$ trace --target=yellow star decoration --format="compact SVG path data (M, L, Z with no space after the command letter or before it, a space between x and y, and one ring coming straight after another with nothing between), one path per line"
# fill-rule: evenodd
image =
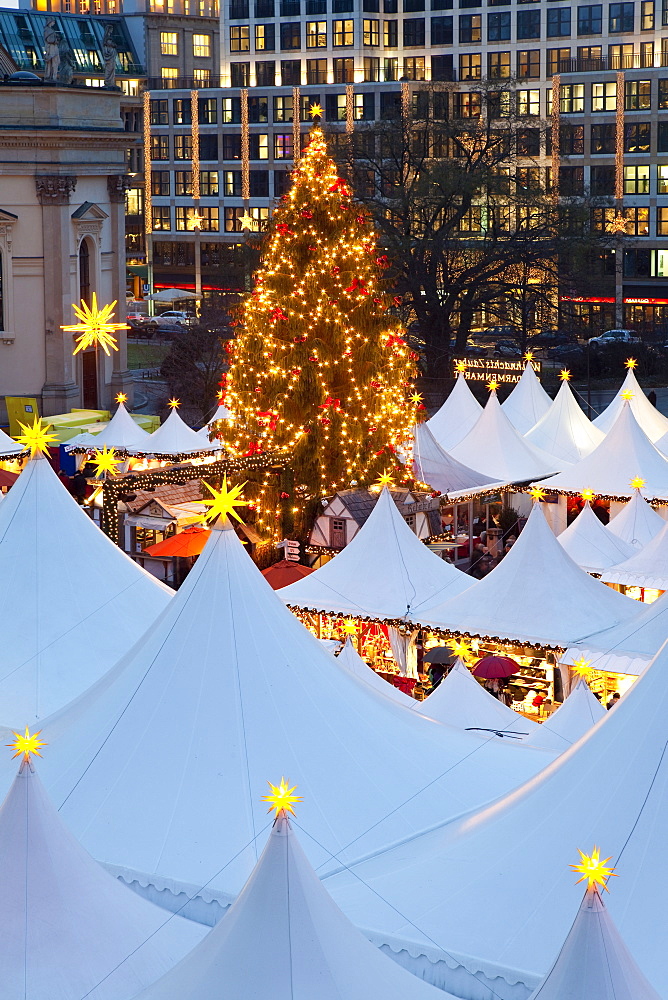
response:
M32 456L38 453L47 454L50 446L55 445L58 441L58 435L50 431L51 425L47 424L43 424L41 419L35 415L32 425L25 425L20 422L18 423L24 433L16 437L17 442L24 445L29 448Z
M240 217L239 222L241 230L246 230L250 231L254 229L255 220L253 218L247 211Z
M356 622L352 619L346 619L342 624L342 628L344 633L348 635L352 635L357 633L357 626Z
M631 390L628 389L623 391L622 392L620 397L626 401L630 401L634 398L634 394Z
M274 811L277 817L283 811L294 814L293 804L303 801L302 797L294 794L297 786L290 787L283 776L279 786L274 786L271 782L267 782L271 790L269 794L262 796L262 801L269 803L268 813Z
M314 103L310 105L308 113L313 119L317 117L323 117L323 110L322 106L318 103Z
M14 731L15 741L6 745L15 751L12 758L14 759L22 754L24 755L24 759L29 760L31 755L42 756L39 750L48 744L40 739L41 730L31 735L29 729L26 725L24 736Z
M585 488L581 493L582 500L588 501L592 501L595 495L593 490L589 488Z
M527 350L524 355L524 360L528 362L532 361L534 357L534 352L530 350Z
M572 666L572 670L580 677L588 678L592 674L592 669L589 665L591 661L583 657L573 662Z
M491 379L487 384L488 389L491 393L492 392L497 390L499 384L497 380Z
M471 650L463 640L451 639L453 640L448 641L448 645L454 656L458 657L465 661L471 654Z
M534 502L540 502L544 500L545 494L545 490L539 487L532 487L529 491L530 496L533 498Z
M560 372L559 377L562 381L566 381L570 380L571 374L570 370L566 369L562 369Z
M416 392L410 396L410 401L416 405L416 406L423 402L423 396Z
M456 362L455 367L456 371L460 374L466 373L467 369L467 365L465 361L460 360Z
M628 358L625 363L626 368L631 370L635 368L637 364L637 360L633 358Z
M646 480L639 476L635 476L630 482L630 486L635 489L642 489L646 484Z
M375 491L381 491L385 486L389 487L393 485L393 479L392 474L388 472L385 472L380 474L377 481L373 484L372 489Z
M221 389L219 389L216 395L218 400L221 401L223 397L223 390Z
M201 501L209 507L206 514L202 516L202 520L216 520L220 517L230 516L243 523L242 519L234 508L248 505L246 501L241 498L241 494L246 482L228 489L226 476L225 474L222 487L220 491L213 488L204 480L204 484L212 495L213 499L205 499Z
M611 859L611 857L601 860L599 848L595 846L590 857L579 850L581 860L580 864L570 866L576 873L581 873L581 877L577 880L576 885L584 881L588 881L588 889L598 886L602 886L607 892L607 882L610 877L618 877L615 872L613 867L606 865Z
M169 400L169 404L170 408L174 409L179 407L180 405L180 399L174 397Z
M116 454L114 448L108 449L105 444L102 451L97 450L95 456L92 461L96 468L96 477L101 477L105 472L115 476L117 471L117 467L120 463L120 459L116 458Z
M129 329L126 323L115 323L111 321L117 301L99 308L97 302L96 293L92 294L92 307L82 299L81 306L72 305L73 310L80 323L61 326L64 331L82 334L77 338L77 345L73 352L74 356L80 351L94 345L99 344L107 356L111 356L109 348L118 351L118 345L113 333L118 330Z
M126 393L120 392L116 395L115 400L119 405L123 404L127 401L128 397Z

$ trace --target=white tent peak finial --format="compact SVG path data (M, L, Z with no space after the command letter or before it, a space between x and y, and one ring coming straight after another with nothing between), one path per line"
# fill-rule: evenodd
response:
M597 892L599 886L608 892L607 882L612 877L618 877L613 866L608 866L611 857L600 859L600 849L595 845L590 856L579 850L581 862L570 866L574 872L579 873L581 877L577 880L576 885L587 880L587 890L595 889Z
M41 757L40 750L46 746L46 742L40 739L41 730L31 734L27 725L24 734L18 732L14 732L14 741L6 746L15 751L12 757L12 759L23 755L23 762L30 763L32 754Z
M302 797L294 794L296 790L296 785L291 787L283 776L280 783L276 786L268 781L270 792L262 796L262 801L269 804L268 813L274 812L276 820L281 816L287 817L288 812L294 815L294 804L303 801Z

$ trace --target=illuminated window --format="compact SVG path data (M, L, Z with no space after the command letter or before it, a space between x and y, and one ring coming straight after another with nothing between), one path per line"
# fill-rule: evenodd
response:
M518 115L527 116L538 116L540 113L540 90L519 90L517 93L517 111Z
M333 20L333 45L336 47L345 47L353 45L354 33L354 22L351 18L350 20Z
M657 165L657 194L668 194L668 165Z
M160 35L161 55L167 55L174 56L178 55L178 36L177 32L160 31Z
M193 68L193 80L195 87L202 88L210 87L211 81L211 70L207 68Z
M380 44L380 22L376 19L363 19L363 45L368 47L377 46Z
M171 228L171 211L169 206L158 206L154 205L152 209L152 226L153 230L169 231Z
M326 47L327 43L327 21L311 21L306 24L306 48Z
M592 84L592 111L616 111L616 95L617 89L615 81L608 83L596 83Z
M634 166L624 166L624 193L629 194L648 194L650 186L650 169L649 165Z
M175 67L161 67L161 81L163 89L175 89L177 85L179 70Z
M249 51L250 47L250 30L248 25L230 25L230 48L231 52Z
M193 56L203 58L210 57L211 53L211 36L208 34L193 34Z

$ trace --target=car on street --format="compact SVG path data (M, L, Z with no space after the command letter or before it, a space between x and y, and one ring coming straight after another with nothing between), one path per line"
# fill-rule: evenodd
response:
M192 314L178 310L168 310L155 317L159 325L169 326L180 325L185 326L192 322L193 318Z
M631 344L636 343L640 343L641 339L637 335L636 331L621 328L608 330L602 334L589 340L590 347L604 347L616 343Z
M576 344L565 344L549 349L548 354L548 358L560 361L574 361L583 358L585 352L583 346Z

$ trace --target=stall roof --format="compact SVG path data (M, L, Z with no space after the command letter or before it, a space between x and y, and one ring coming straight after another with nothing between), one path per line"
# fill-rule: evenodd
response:
M612 429L624 407L626 401L623 397L623 393L628 392L634 393L629 403L633 413L639 425L650 440L655 443L668 433L668 419L664 416L651 404L637 380L634 370L630 367L624 381L617 394L608 406L593 422L595 426L606 434Z
M581 494L584 489L591 489L597 495L619 499L630 498L634 491L631 482L634 477L639 477L645 482L640 491L646 499L668 501L668 460L657 450L639 424L628 402L624 401L618 418L601 443L584 459L555 476L540 483L547 491L571 494Z
M493 476L476 471L456 460L439 445L429 428L428 422L414 426L413 467L415 478L445 495L463 491L467 492L482 488L505 485L495 481Z
M132 448L133 453L139 455L166 456L170 457L191 454L199 454L207 451L212 452L219 451L222 447L219 441L206 442L200 433L189 427L182 419L174 407L164 423L146 439L140 447Z
M438 725L382 696L345 670L285 606L252 561L231 526L217 525L190 573L158 621L126 657L92 689L41 727L51 750L41 766L46 785L60 805L60 814L96 858L167 907L180 890L210 899L221 893L238 893L258 858L257 835L267 826L266 807L256 794L277 767L301 789L300 821L309 832L307 852L316 866L372 849L497 796L538 771L552 757L547 751L494 745L476 735Z
M526 441L510 422L497 398L496 391L491 391L485 408L474 426L462 441L452 449L451 455L459 461L474 468L481 469L498 481L506 483L518 483L552 474L565 467L566 463L547 454Z
M578 844L586 851L599 844L623 873L609 898L609 910L645 976L662 997L668 995L668 968L661 943L668 934L668 916L663 889L668 878L665 843L668 820L666 722L668 715L668 647L664 649L617 705L579 741L522 788L477 811L353 863L325 877L325 885L353 922L367 929L373 942L401 953L403 965L449 990L455 973L468 971L471 985L460 996L481 995L482 984L492 987L495 996L517 996L518 984L535 989L536 977L546 975L570 927L579 901L579 891L565 875Z
M364 1000L377 996L387 1000L456 1000L410 973L370 943L332 901L303 852L284 809L271 827L268 841L246 885L226 915L207 936L181 963L139 996L136 1000L199 1000L220 996L235 998L286 1000Z
M606 569L602 574L602 580L606 583L610 583L647 588L652 588L664 591L668 589L668 521L660 532L643 548L639 551L634 550L627 560Z
M0 952L4 1000L82 1000L130 1000L142 986L149 986L202 939L205 929L178 916L166 922L164 911L129 891L87 854L63 823L30 762L24 759L0 810L0 876L4 901L0 913Z
M576 742L597 722L606 714L606 709L594 695L584 679L580 679L561 706L523 741L528 745L538 746L563 752Z
M588 573L599 574L629 557L635 551L631 545L607 530L593 510L587 499L581 511L571 523L558 537L558 541L574 562Z
M397 509L389 490L385 487L376 501L372 512L359 531L340 553L308 577L281 590L279 595L289 606L323 612L387 621L419 615L419 610L426 604L470 588L473 582L468 576L430 551L408 526Z
M525 439L531 444L569 464L575 464L591 452L603 439L605 434L595 426L586 416L577 401L567 381L563 381L555 398L548 409L540 419L525 435Z
M0 603L7 624L0 679L0 717L3 722L19 726L48 715L75 698L101 677L142 635L168 603L173 592L149 575L112 543L68 493L45 458L32 458L0 505Z
M101 449L105 446L124 451L145 447L151 436L132 419L123 402L121 402L111 420L102 431L94 436L94 447Z
M628 620L636 613L636 603L610 589L580 569L565 551L547 524L541 505L535 502L532 512L517 541L499 564L486 576L467 591L445 601L421 608L419 612L420 623L458 634L464 634L564 648L592 632L596 627L603 628Z
M633 489L631 499L608 523L607 530L622 540L630 544L637 550L643 547L663 528L666 522L645 500L638 489Z
M340 652L336 657L336 663L345 668L383 695L388 697L410 709L416 708L421 704L391 683L387 681L365 662L355 649L350 636L345 642Z
M18 443L0 428L0 460L8 459L12 459L18 456L26 453L26 446Z
M541 419L545 415L552 404L552 399L543 388L530 361L527 361L521 377L502 405L503 411L517 431L523 435L532 429Z
M425 423L429 430L442 449L448 451L463 439L474 425L482 411L482 407L471 391L463 374L459 374L449 395L436 413Z

